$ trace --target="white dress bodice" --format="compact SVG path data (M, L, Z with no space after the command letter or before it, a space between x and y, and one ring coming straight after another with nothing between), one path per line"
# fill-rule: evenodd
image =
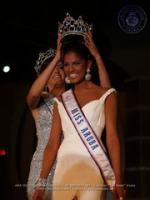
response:
M76 130L69 117L62 103L56 98L54 98L58 105L58 109L60 114L62 126L64 137L63 143L61 145L59 149L57 157L58 159L63 156L70 155L74 155L86 156L90 156L86 148L83 144L79 136L76 131ZM102 133L104 129L105 125L105 101L108 95L115 91L115 92L117 91L113 88L111 88L105 92L99 99L95 100L92 101L88 103L81 108L88 121L99 139L101 139Z

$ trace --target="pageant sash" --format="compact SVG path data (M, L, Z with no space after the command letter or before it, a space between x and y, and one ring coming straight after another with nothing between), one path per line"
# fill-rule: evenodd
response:
M115 185L115 177L114 172L111 165L106 152L103 146L92 128L88 122L84 114L80 108L75 98L72 90L71 89L62 94L62 96L63 104L75 128L83 143L87 149L91 157L92 157L99 169L105 182L109 188L112 193Z
M51 115L52 117L53 115L53 110L54 100L52 99L43 99L43 100Z

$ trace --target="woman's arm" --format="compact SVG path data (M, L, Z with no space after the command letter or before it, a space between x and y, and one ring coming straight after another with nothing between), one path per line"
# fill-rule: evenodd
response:
M87 37L83 38L85 39L85 44L95 59L97 66L99 75L100 83L101 87L105 87L110 88L111 86L111 84L108 73L106 69L105 65L103 61L100 53L98 49L95 44L94 40L93 39L92 32L90 31L86 33L85 33Z
M27 96L27 101L28 105L31 110L36 108L40 100L41 94L41 93L45 87L51 75L53 70L59 61L60 59L60 51L61 45L60 41L61 39L61 35L58 35L57 44L57 52L54 58L48 65L46 68L39 76L34 82L31 87Z
M53 120L52 127L50 135L50 137L46 146L43 157L42 166L42 168L39 179L40 177L42 180L47 179L48 176L56 158L57 153L58 149L59 149L61 136L62 132L61 121L60 116L58 112L57 103L54 104L54 109ZM40 190L36 189L34 193L33 199L36 200L37 200L40 196L42 200L43 193L44 195L44 190L38 189Z
M120 145L120 143L117 130L117 114L118 110L117 105L117 100L116 95L114 92L108 96L106 100L105 109L106 127L106 142L112 165L114 172L116 181L116 185L120 186L121 187L116 187L114 194L115 198L114 196L115 199L119 197L124 197L124 190L122 186L122 179L121 164Z
M121 168L120 163L121 165L120 154L120 144L118 136L117 127L117 100L116 95L117 94L113 93L109 95L106 100L105 109L106 127L106 141L108 149L112 163L115 174L116 180L116 182L122 182L121 177Z
M40 178L47 178L48 175L53 164L53 163L55 160L59 146L60 146L60 141L62 132L61 121L60 116L58 110L57 103L55 103L54 106L54 110L53 119L52 128L51 130L50 137L46 146L44 153L42 166L42 170L40 174Z
M96 57L95 58L97 64L99 76L100 82L100 86L103 87L111 88L111 84L109 76L103 61L100 54Z

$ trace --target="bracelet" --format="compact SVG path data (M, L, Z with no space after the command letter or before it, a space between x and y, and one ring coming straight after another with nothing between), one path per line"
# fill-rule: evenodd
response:
M34 189L36 190L41 189L45 189L46 188L47 180L48 179L43 179L39 178L36 182L35 184L35 188Z

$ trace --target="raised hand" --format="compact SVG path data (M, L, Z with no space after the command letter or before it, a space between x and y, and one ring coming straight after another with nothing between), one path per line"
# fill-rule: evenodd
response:
M62 35L58 33L57 44L57 50L55 58L56 56L58 60L59 59L60 61L61 55L61 50L62 42L61 44Z
M97 59L99 56L100 58L100 53L95 43L93 38L92 33L93 32L89 31L84 34L87 36L84 37L85 43L85 44L94 58Z

